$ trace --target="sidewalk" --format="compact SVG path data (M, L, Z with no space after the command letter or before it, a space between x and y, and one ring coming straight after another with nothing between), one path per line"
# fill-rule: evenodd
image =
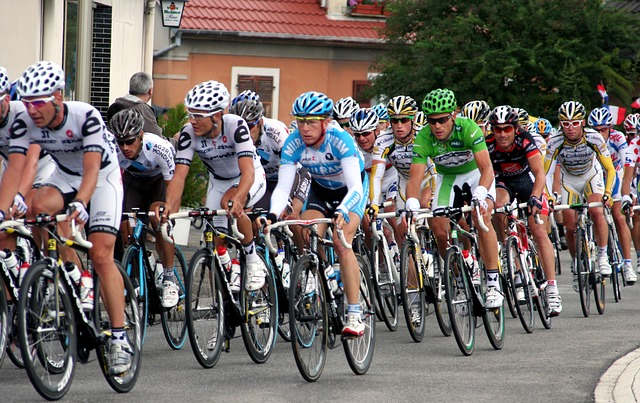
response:
M640 401L640 347L628 353L617 360L609 367L601 377L594 391L595 403L627 403Z

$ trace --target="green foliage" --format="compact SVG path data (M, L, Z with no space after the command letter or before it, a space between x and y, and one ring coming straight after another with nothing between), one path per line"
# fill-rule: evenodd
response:
M449 88L455 92L459 106L473 99L486 99L491 105L508 104L525 108L533 115L556 119L557 108L563 101L573 99L581 101L589 109L600 105L600 97L596 91L596 85L603 81L613 104L629 105L640 74L640 24L634 16L616 11L603 5L602 0L487 0L465 1L437 0L397 0L388 4L393 13L387 20L385 33L390 49L377 63L382 74L374 81L371 95L411 95L420 103L428 91L435 88Z
M205 200L208 180L208 173L206 168L197 155L194 155L185 184L181 204L182 206L195 207L203 206ZM162 127L164 135L170 138L175 138L177 141L177 136L182 128L188 121L187 112L184 104L179 104L174 107L169 109L166 114L158 119L160 127Z

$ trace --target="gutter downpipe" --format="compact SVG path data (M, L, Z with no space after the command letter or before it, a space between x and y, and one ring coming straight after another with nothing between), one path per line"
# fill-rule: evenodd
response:
M163 49L161 49L153 53L153 57L154 59L162 56L172 50L182 45L182 35L183 31L180 29L178 29L173 39L173 42L167 47Z

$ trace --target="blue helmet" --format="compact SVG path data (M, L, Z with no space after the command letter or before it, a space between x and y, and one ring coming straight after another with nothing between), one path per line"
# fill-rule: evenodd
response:
M319 92L311 91L301 94L293 103L292 115L297 117L314 116L329 116L332 114L333 106L333 101L324 94Z
M601 108L596 108L591 111L588 117L588 125L593 127L598 126L613 126L613 119L609 110L607 107L599 107Z
M548 120L544 118L539 118L533 123L533 127L536 132L537 133L545 138L547 138L552 132L553 127L549 120Z
M372 108L376 113L378 116L380 122L387 122L389 121L389 117L388 112L386 105L381 103L382 104L377 104L372 107Z

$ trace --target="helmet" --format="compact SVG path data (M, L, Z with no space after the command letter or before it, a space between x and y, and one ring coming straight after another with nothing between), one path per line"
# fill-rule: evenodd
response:
M351 97L346 97L338 100L333 107L333 115L334 119L342 119L349 118L360 108L357 102Z
M414 127L416 132L420 131L427 123L426 116L424 112L422 111L418 111L414 117L413 122Z
M185 98L185 104L186 108L204 110L212 112L215 112L226 109L229 104L229 93L227 89L223 84L213 80L200 83L193 87L187 94Z
M452 113L456 108L457 106L454 92L448 89L436 89L429 92L424 99L422 105L422 109L426 115L445 113Z
M229 110L230 113L240 116L247 122L254 122L263 117L264 113L264 108L262 103L258 94L250 90L245 90L232 100Z
M562 121L567 120L580 120L585 119L586 115L586 111L584 105L579 102L575 101L567 101L560 106L558 110L558 119Z
M377 113L380 122L385 122L389 121L389 115L387 109L387 107L383 104L375 104L372 109Z
M547 119L543 118L539 118L533 123L533 127L536 132L542 136L546 138L552 134L552 130L553 128L551 124Z
M593 127L598 126L613 126L613 119L609 110L607 107L599 107L601 108L596 108L591 111L588 117L588 124Z
M525 109L521 108L515 107L513 108L512 108L517 115L518 117L518 122L521 126L526 127L530 123L529 120L529 115L528 113Z
M21 97L29 97L50 95L57 90L64 89L65 85L65 75L63 70L58 64L48 61L41 61L30 66L24 71L18 82L18 91Z
M372 131L376 129L378 124L379 120L378 116L374 110L370 108L363 108L358 110L351 115L350 122L350 127L354 133L359 133Z
M418 111L417 103L414 99L408 96L397 96L388 101L387 107L387 111L389 116L402 115L407 115L411 116L415 115Z
M9 92L11 85L11 81L10 81L8 76L7 71L4 67L0 67L0 94L2 93Z
M637 114L631 114L627 115L623 123L624 130L628 132L631 131L637 131L640 122L638 118Z
M312 116L330 116L333 108L333 101L324 94L319 92L310 91L302 94L295 100L293 105L292 114L297 117Z
M474 100L476 101L471 101L465 104L462 110L462 115L467 118L468 118L477 122L482 122L486 121L491 111L491 110L487 102L483 100Z
M138 136L144 125L144 119L141 113L131 107L120 111L114 115L109 122L109 125L111 130L117 139L125 139Z
M507 105L501 105L494 108L489 117L489 121L491 125L505 124L509 124L514 125L518 124L518 116L515 109Z

